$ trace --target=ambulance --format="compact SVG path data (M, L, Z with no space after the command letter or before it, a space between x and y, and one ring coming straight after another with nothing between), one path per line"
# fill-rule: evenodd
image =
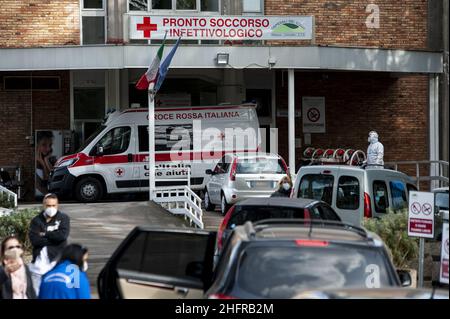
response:
M255 104L199 107L162 108L155 110L155 180L156 186L180 185L181 179L189 180L191 189L198 191L203 190L209 176L204 172L208 169L213 169L217 162L228 152L256 152L260 145L259 124ZM131 108L121 112L116 111L110 114L98 130L90 137L85 142L77 152L60 158L51 172L48 185L49 191L57 194L62 197L73 197L82 202L94 202L109 194L148 192L149 182L149 157L148 109Z

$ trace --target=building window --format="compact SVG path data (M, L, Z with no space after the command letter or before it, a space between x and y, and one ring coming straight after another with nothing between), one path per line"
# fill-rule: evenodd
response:
M105 44L106 40L106 7L105 0L83 0L81 4L81 41L82 45L99 44Z
M153 0L152 3L152 9L161 10L161 9L166 10L171 10L172 8L172 0Z
M103 0L83 0L83 9L103 9L104 7L104 5Z
M176 0L176 9L179 10L195 10L197 9L196 4L197 1L195 0Z
M263 14L264 9L263 8L264 3L263 0L243 0L243 14Z
M29 90L33 89L33 91L55 91L60 90L61 86L61 81L59 76L5 76L3 79L3 86L4 90Z
M167 10L178 11L185 10L201 12L220 12L220 0L128 0L128 11L146 11Z

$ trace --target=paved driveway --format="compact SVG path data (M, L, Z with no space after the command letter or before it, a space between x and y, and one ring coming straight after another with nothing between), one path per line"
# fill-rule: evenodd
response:
M94 299L97 295L96 281L99 273L108 259L122 241L135 226L140 225L168 228L189 227L182 217L172 215L155 204L150 205L148 201L138 201L134 202L104 202L91 204L71 203L60 203L60 210L69 215L71 219L71 232L69 238L69 243L79 243L89 248L89 266L88 275L92 289L91 289ZM217 212L205 212L203 218L206 228L216 230L222 219L221 215ZM21 208L37 206L40 205L21 205Z

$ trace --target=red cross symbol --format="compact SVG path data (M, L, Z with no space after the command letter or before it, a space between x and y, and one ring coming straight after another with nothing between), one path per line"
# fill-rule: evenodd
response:
M143 24L137 24L137 30L143 31L144 37L145 38L150 38L151 36L151 32L153 31L157 31L157 24L152 24L150 18L151 17L144 17L143 20Z
M122 168L116 168L115 172L118 177L121 177L123 175L124 171Z

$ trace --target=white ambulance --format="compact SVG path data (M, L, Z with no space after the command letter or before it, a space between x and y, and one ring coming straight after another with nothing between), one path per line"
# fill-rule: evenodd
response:
M170 179L187 179L189 169L192 190L203 190L209 176L204 173L208 169L212 169L224 154L230 152L256 152L260 144L259 124L254 104L217 106L165 108L155 110L155 140L156 186L181 184ZM111 113L97 132L93 134L75 154L64 156L57 161L49 179L49 191L57 194L62 197L75 197L78 201L89 202L97 201L107 194L148 192L149 180L148 151L149 147L148 122L148 109L132 109Z

